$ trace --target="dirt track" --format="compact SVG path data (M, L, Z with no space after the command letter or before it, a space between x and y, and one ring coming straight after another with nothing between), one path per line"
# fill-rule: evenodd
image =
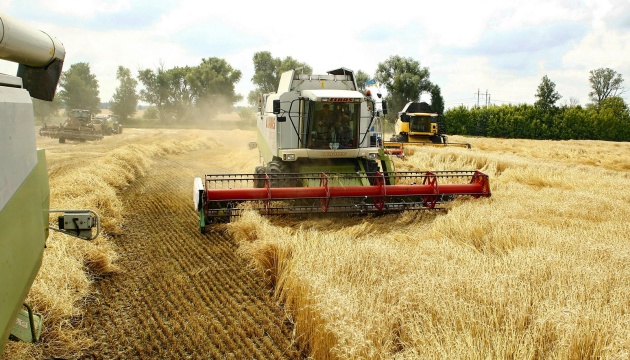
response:
M157 358L163 359L210 358L286 359L301 357L292 343L291 324L284 323L282 311L271 299L257 275L247 268L247 263L236 253L237 245L229 236L221 233L201 234L197 227L197 217L192 207L192 182L194 177L218 170L214 164L225 163L226 144L246 149L249 134L236 130L237 138L234 131L216 132L219 147L197 150L181 155L171 155L157 160L145 176L128 187L121 195L125 205L124 232L111 239L119 248L122 273L97 281L94 299L89 300L82 325L88 329L97 344L86 353L88 358L102 359ZM50 174L67 171L73 167L72 151L89 152L94 158L127 143L158 141L154 134L159 131L126 129L124 134L106 138L102 141L86 144L54 144L54 140L46 140L50 160L49 169ZM165 131L176 137L177 130Z

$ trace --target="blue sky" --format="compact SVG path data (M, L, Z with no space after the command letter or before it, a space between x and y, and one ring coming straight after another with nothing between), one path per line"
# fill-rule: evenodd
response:
M562 97L560 104L575 100L584 105L588 100L590 70L608 66L630 79L630 0L488 0L474 1L448 0L425 2L397 1L368 1L344 3L326 0L316 2L231 0L222 2L185 0L160 1L156 0L80 1L0 0L1 12L57 37L67 47L65 69L78 62L88 62L99 83L101 101L109 101L118 85L115 76L117 67L122 64L136 74L138 69L198 65L202 58L215 57L223 58L233 67L242 71L242 78L235 90L245 97L254 88L252 56L259 51L269 51L275 58L290 56L310 65L318 74L341 66L373 75L378 64L392 55L414 58L430 70L430 80L440 86L447 107L477 104L477 93L489 93L491 103L533 103L538 86L545 75L549 77ZM17 65L1 62L0 72L14 73ZM480 103L486 103L482 94Z

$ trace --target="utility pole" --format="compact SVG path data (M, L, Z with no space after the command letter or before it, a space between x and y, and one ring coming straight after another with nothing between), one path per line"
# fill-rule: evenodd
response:
M481 95L485 96L485 106L488 107L490 102L490 94L486 88L486 93L480 93L480 91L478 87L477 96L478 100L477 101L477 107L481 106L480 105L480 99Z

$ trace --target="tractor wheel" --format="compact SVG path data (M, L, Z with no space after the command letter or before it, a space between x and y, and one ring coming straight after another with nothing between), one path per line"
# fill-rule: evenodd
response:
M267 164L266 168L266 172L269 176L270 180L270 187L292 187L292 181L287 179L282 179L286 176L283 175L291 172L290 166L286 163L280 160L273 160Z
M371 185L375 185L376 181L375 177L377 172L381 172L378 163L374 160L364 160L363 163L364 168L369 181Z
M265 170L266 168L262 166L258 166L255 168L255 172L254 187L257 188L263 188L265 185Z

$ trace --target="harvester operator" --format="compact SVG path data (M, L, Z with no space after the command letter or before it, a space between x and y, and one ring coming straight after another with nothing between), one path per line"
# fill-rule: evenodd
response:
M350 120L349 109L343 109L339 106L332 112L329 104L324 104L321 111L315 120L312 136L313 147L327 147L332 143L340 144L343 146L351 146L353 138L351 128L348 124Z

